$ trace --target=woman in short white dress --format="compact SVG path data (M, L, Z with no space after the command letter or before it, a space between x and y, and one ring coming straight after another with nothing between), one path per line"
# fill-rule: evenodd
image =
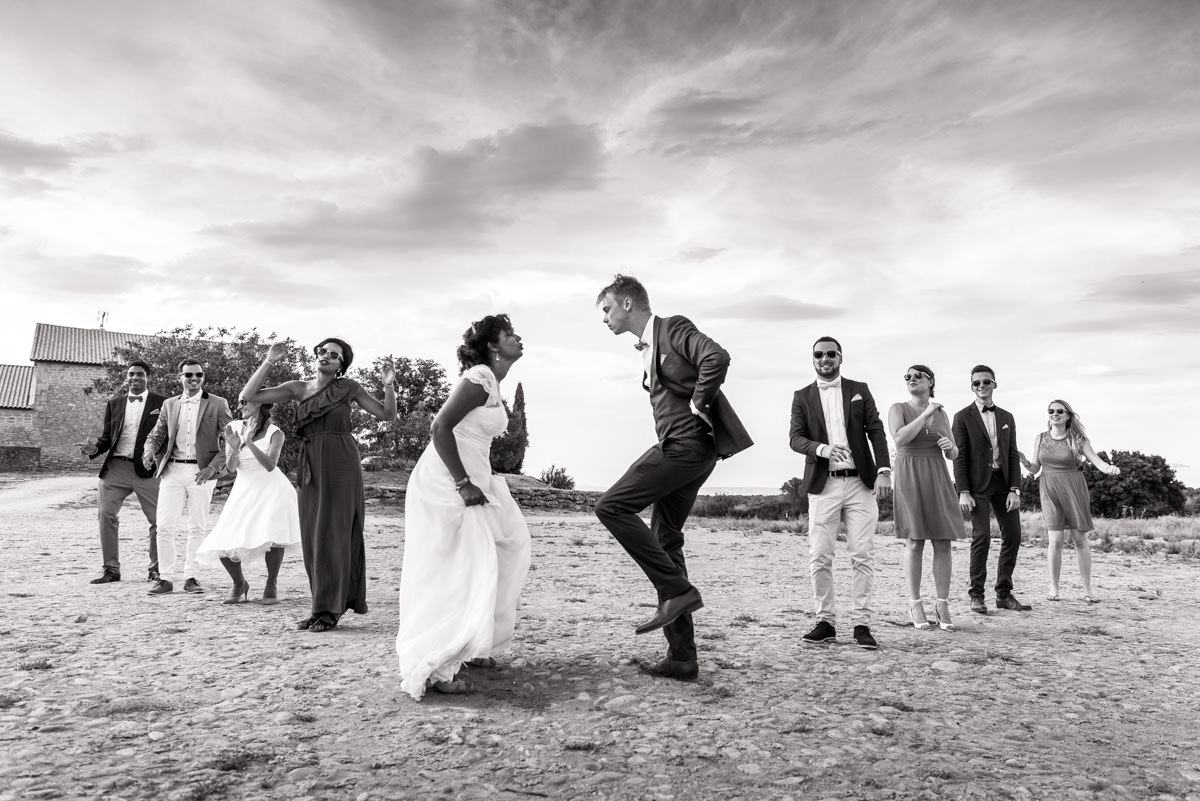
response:
M431 442L413 469L407 486L405 506L405 541L399 597L399 622L396 644L403 690L419 701L428 687L447 694L471 691L469 683L455 676L464 665L494 666L492 655L504 649L512 639L520 593L530 565L530 536L528 527L502 476L493 475L490 463L491 440L506 430L509 418L502 403L499 384L524 350L506 315L493 315L476 322L465 333L457 354L464 374L433 422Z
M267 567L267 578L262 597L263 604L278 603L277 577L286 551L299 548L300 536L296 491L277 464L284 442L284 433L270 421L272 404L240 401L239 406L242 420L230 421L225 431L227 468L238 473L235 482L217 523L198 548L197 559L209 564L219 560L234 581L230 596L223 602L230 605L243 602L248 598L249 583L243 574L243 563L263 556Z

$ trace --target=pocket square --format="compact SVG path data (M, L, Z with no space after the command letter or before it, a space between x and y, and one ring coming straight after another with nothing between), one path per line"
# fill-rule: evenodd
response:
M1006 424L1004 425L1003 425L1001 430L1005 430L1009 428L1009 426L1010 425Z
M851 402L859 401L863 400L861 394L856 394L851 398Z

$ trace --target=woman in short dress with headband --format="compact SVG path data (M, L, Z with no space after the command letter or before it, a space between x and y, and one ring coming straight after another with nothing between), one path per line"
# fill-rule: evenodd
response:
M909 616L914 627L920 630L930 630L934 626L927 618L921 594L923 552L926 541L932 542L933 554L932 569L936 593L934 611L937 624L943 631L954 631L949 605L952 559L950 543L964 535L964 526L945 461L954 459L958 450L952 438L950 420L940 404L934 400L935 375L929 367L918 364L910 367L904 378L911 397L907 402L893 404L889 411L889 427L897 448L894 470L894 510L895 536L907 540L905 562L909 593Z
M1058 601L1062 556L1066 530L1070 529L1082 581L1085 603L1095 603L1091 583L1091 555L1088 535L1094 528L1087 485L1080 466L1084 460L1090 461L1098 470L1108 475L1118 475L1121 469L1106 462L1097 455L1078 416L1066 401L1055 399L1048 404L1048 429L1038 434L1032 450L1033 457L1025 467L1035 476L1041 469L1039 484L1042 512L1048 535L1047 555L1050 588L1047 600Z

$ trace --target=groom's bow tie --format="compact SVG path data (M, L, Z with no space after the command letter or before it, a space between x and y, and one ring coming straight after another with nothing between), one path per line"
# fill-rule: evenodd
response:
M840 388L841 384L841 380L840 377L831 381L822 381L818 379L816 383L819 389L829 389Z
M996 409L995 405L991 405L989 406L985 406L981 409L981 413L995 413Z
M639 341L634 345L635 349L639 351L639 352L644 350L649 347L649 343L643 341L639 339Z
M142 402L143 398L139 395L128 395L127 398L128 402Z

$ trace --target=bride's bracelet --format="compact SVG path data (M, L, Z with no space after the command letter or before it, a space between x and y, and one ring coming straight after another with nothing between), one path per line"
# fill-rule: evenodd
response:
M455 489L460 490L466 486L470 481L469 475L462 479L455 482Z

